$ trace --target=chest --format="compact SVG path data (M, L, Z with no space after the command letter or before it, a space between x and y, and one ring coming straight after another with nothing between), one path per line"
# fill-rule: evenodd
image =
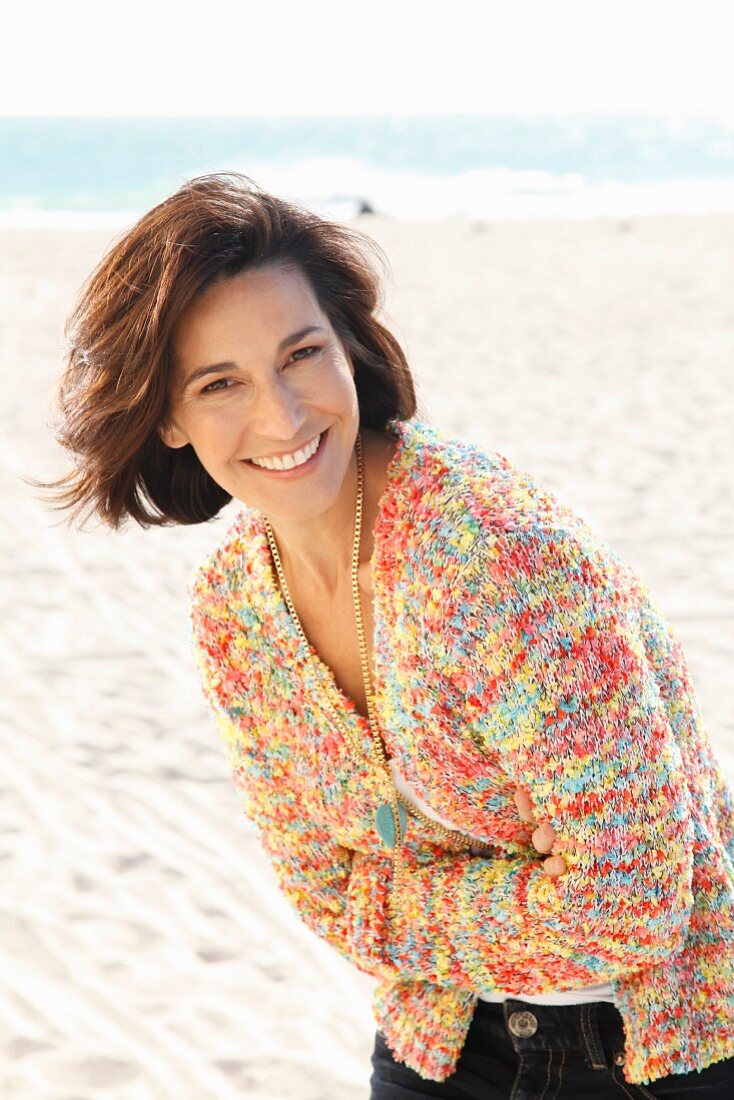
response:
M368 711L353 594L350 586L327 600L319 599L308 593L292 594L300 622L309 642L315 649L319 658L329 669L339 690L355 704L357 710L364 718L368 718ZM370 679L374 689L374 631L375 627L372 586L368 562L360 566L359 580L361 611Z
M317 661L324 665L334 685L364 719L368 714L351 583L332 597L318 599L297 583L289 588L297 616L315 658L305 662L282 604L272 621L260 620L255 612L235 630L227 629L228 659L240 677L239 702L246 731L243 769L251 765L250 782L294 783L316 819L338 833L348 847L374 842L374 809L380 792L368 751L354 752L354 733L370 745L369 732L350 721L351 735L332 719L314 671ZM435 609L424 599L411 599L410 578L397 571L390 590L372 591L370 565L364 562L359 571L362 617L378 727L383 734L383 747L411 788L441 817L458 823L465 832L512 848L517 840L518 821L506 775L482 734L469 699L482 685L457 687L443 672L454 665L457 646L449 645L446 657L434 640L443 620L453 621L453 605L439 599ZM276 660L266 640L273 634Z

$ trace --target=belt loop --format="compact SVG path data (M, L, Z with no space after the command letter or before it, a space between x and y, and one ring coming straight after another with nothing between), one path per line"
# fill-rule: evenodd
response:
M579 1005L579 1029L587 1062L593 1070L601 1070L609 1068L603 1049L598 1028L598 1020L595 1002L587 1002Z

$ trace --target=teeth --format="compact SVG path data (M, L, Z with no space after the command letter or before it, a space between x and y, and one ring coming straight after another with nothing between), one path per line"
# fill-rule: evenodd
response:
M321 437L320 433L314 440L303 448L291 454L280 457L253 459L249 460L254 464L269 469L279 470L290 469L298 466L304 463L314 454L318 447Z

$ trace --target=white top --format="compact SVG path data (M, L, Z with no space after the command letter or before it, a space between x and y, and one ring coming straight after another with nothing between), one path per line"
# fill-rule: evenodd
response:
M602 983L569 990L538 994L525 994L501 992L490 994L478 994L480 1000L493 1002L502 1002L509 997L538 1004L572 1004L602 1000L614 1002L612 986L607 983ZM418 807L426 816L450 829L460 831L458 826L437 814L413 789L397 768L393 758L388 761L396 788L405 799Z

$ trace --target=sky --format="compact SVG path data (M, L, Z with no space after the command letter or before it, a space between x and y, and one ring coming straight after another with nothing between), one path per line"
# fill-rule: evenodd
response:
M69 0L43 7L27 2L8 6L3 18L4 49L0 69L0 115L150 115L394 114L567 111L571 112L700 111L734 114L734 85L727 3L720 0L615 0L614 4L582 0L453 0L435 6L420 0L314 0L310 2L230 0L195 7L156 0L128 0L121 4Z

